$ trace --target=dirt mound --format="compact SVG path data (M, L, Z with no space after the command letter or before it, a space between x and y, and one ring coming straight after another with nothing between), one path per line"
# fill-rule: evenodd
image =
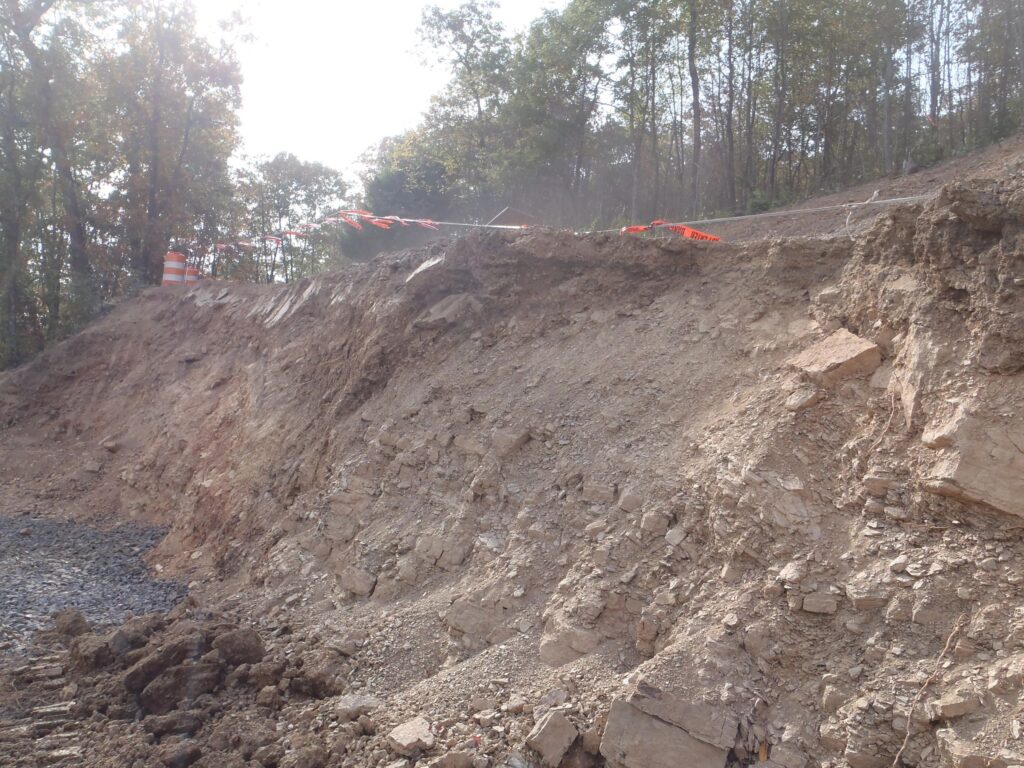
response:
M996 176L949 184L928 204L890 210L858 238L792 239L735 244L627 240L543 232L471 236L284 288L211 283L191 292L151 290L30 365L0 377L0 461L13 469L0 489L3 510L169 525L172 532L149 557L164 573L189 581L201 604L252 626L292 670L322 663L337 672L324 690L282 682L252 687L224 665L197 674L204 692L158 705L199 718L187 739L147 731L147 705L109 694L119 707L114 743L78 738L95 765L129 754L137 765L344 765L722 767L728 763L803 766L972 766L1023 763L1017 698L1024 681L1021 502L1024 497L1024 169L1013 165ZM220 737L219 712L252 718L263 742L250 748ZM79 691L114 684L125 670L107 662L82 674ZM352 695L378 701L364 722L340 717Z

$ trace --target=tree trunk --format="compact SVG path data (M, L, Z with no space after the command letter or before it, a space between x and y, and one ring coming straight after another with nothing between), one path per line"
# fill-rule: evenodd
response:
M651 207L650 212L653 218L659 216L660 196L660 167L657 114L657 62L654 50L654 45L652 41L649 50L648 75L648 102L653 178Z
M702 142L702 117L699 76L697 65L697 29L698 17L697 0L689 0L688 62L692 94L693 131L692 182L691 201L693 215L699 215L701 211L700 186Z
M913 66L913 5L908 2L907 11L905 51L904 117L903 122L903 147L905 156L904 171L910 171L912 163L912 146L913 124L915 113L914 109Z
M788 84L787 79L786 40L788 33L788 9L786 0L782 0L780 8L780 26L776 43L776 109L773 128L773 135L768 174L768 188L769 198L774 200L777 193L777 167L781 151L782 128L785 112L785 102Z
M892 138L892 95L894 76L893 52L886 47L885 56L884 94L883 109L883 134L882 141L884 170L887 175L893 173Z
M56 170L64 208L65 224L69 240L69 258L73 295L72 324L76 326L90 318L97 308L99 297L92 273L87 246L87 233L83 208L79 189L65 139L56 120L53 90L53 72L46 62L44 56L31 38L31 29L18 28L19 44L29 64L40 98L41 122L51 154L51 159Z
M726 144L726 200L729 212L735 212L736 206L735 159L735 142L733 118L735 99L734 81L735 77L735 68L733 38L733 27L734 23L733 2L729 0L727 4L727 96L725 120Z
M16 286L18 270L20 235L20 221L7 221L6 215L2 224L3 232L0 268L0 309L3 332L0 338L0 370L17 364L20 360L20 343L17 319Z
M7 79L2 120L3 157L6 161L3 171L7 179L8 194L0 198L0 370L16 364L19 359L19 339L16 302L16 281L19 270L22 214L22 177L15 131L14 88L13 80Z
M938 123L942 86L942 68L941 45L944 27L946 20L946 0L938 0L931 9L929 16L929 99L931 124L933 132L938 129Z
M1024 91L1024 0L1018 0L1015 15L1016 19L1017 43L1017 47L1018 59L1017 63L1018 71L1018 86Z
M147 190L146 221L141 277L147 282L157 282L160 277L162 256L167 247L166 237L163 231L161 189L162 166L160 132L163 125L163 112L162 95L163 75L166 57L159 9L154 20L157 51L150 103L151 109L147 131L149 157L149 178Z

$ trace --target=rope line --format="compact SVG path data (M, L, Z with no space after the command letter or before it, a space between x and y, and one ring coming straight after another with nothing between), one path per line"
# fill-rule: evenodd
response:
M391 216L380 216L366 211L354 210L343 210L316 223L308 223L297 225L302 232L292 229L273 235L260 235L230 243L219 242L212 245L217 252L241 248L251 250L255 248L255 241L274 242L278 248L282 245L285 237L306 237L311 229L318 229L327 224L343 222L359 230L363 228L359 221L384 229L389 229L396 224L400 226L419 225L426 229L436 230L440 227L521 231L533 228L527 225L480 224ZM606 234L611 233L630 234L639 230L650 231L662 229L678 233L696 240L716 240L720 238L700 232L688 232L689 225L702 225L768 218L776 218L840 210L847 210L846 231L851 237L850 222L853 210L867 206L917 202L933 198L933 193L877 200L878 190L871 198L862 202L851 202L810 208L772 211L734 216L709 218L682 222L655 221L647 225L610 229L578 231L574 234Z
M735 216L683 221L659 226L671 226L675 224L696 225L701 225L774 217L780 217L810 213L816 213L857 208L872 205L882 205L922 201L933 197L934 193L895 198L855 202L801 209L773 211ZM588 232L583 234L602 234L616 232L620 229L607 229Z
M421 219L411 219L402 217L401 220L408 223L419 224L425 223L443 226L470 228L481 228L507 230L519 230L529 228L525 225L507 225L477 224L461 222L452 222Z

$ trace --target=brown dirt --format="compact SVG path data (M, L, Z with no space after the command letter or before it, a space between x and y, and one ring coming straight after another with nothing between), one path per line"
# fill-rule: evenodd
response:
M1024 594L1021 584L1024 453L1024 169L1006 144L971 162L984 174L950 183L928 204L889 209L857 235L712 243L541 233L473 235L286 287L211 283L189 292L154 288L21 369L0 376L0 509L103 523L131 521L170 526L171 532L148 558L164 575L190 582L195 602L136 632L130 650L104 627L73 642L60 634L39 638L57 672L8 668L0 692L0 756L101 765L389 766L404 758L386 736L399 723L421 715L432 723L434 746L412 752L409 765L540 765L531 728L551 726L536 748L558 740L547 712L563 713L580 734L568 751L546 759L561 766L640 766L752 764L875 767L891 766L912 721L904 766L1005 766L1024 761L1017 694L1024 680ZM227 660L216 639L234 627L252 625L262 637L271 673ZM33 707L70 701L58 727L37 739ZM146 662L164 676L149 694L125 687L132 665ZM360 722L341 695L375 695L381 705ZM167 724L153 708L167 708L195 734L154 736ZM939 179L921 175L885 190L909 195ZM55 732L79 751L56 759ZM159 654L192 637L182 659ZM625 746L624 733L665 735ZM962 616L950 655L936 661Z

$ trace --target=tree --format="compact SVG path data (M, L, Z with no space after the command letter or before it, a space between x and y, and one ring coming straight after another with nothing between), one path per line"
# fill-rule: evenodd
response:
M347 186L338 172L317 162L305 162L288 153L281 153L271 159L258 161L242 168L237 174L236 191L239 207L234 218L227 248L219 251L213 246L211 267L221 275L264 282L288 282L322 271L326 263L338 261L340 242L330 232L302 226L320 220L344 204ZM238 245L251 242L251 247Z
M164 254L172 239L187 242L192 239L202 212L223 204L222 194L229 174L227 161L237 145L237 111L241 76L230 49L216 49L196 34L194 12L189 6L168 6L160 2L133 5L120 30L116 56L101 66L106 111L118 125L106 150L110 160L109 173L120 176L116 190L109 198L113 226L126 233L124 258L135 280L151 283L159 278Z
M204 234L203 224L233 204L228 159L237 144L238 69L229 46L215 47L198 35L191 5L172 2L115 3L44 0L8 0L0 6L0 189L0 288L4 321L0 335L0 364L16 363L45 343L72 331L95 315L103 302L160 279L162 257L172 239L191 249Z
M1024 0L726 0L569 0L561 10L545 12L522 34L510 35L496 22L493 2L470 0L453 9L427 8L422 21L423 42L450 73L419 126L381 142L365 156L361 198L353 198L337 171L287 154L229 166L237 150L238 69L230 45L203 39L187 0L1 0L0 22L0 365L14 364L81 325L101 304L159 280L163 253L171 246L217 276L268 282L291 281L383 250L421 243L432 234L418 226L355 230L329 214L341 207L361 206L385 215L483 222L507 204L533 213L546 224L582 229L755 210L974 149L1018 130L1024 113Z

